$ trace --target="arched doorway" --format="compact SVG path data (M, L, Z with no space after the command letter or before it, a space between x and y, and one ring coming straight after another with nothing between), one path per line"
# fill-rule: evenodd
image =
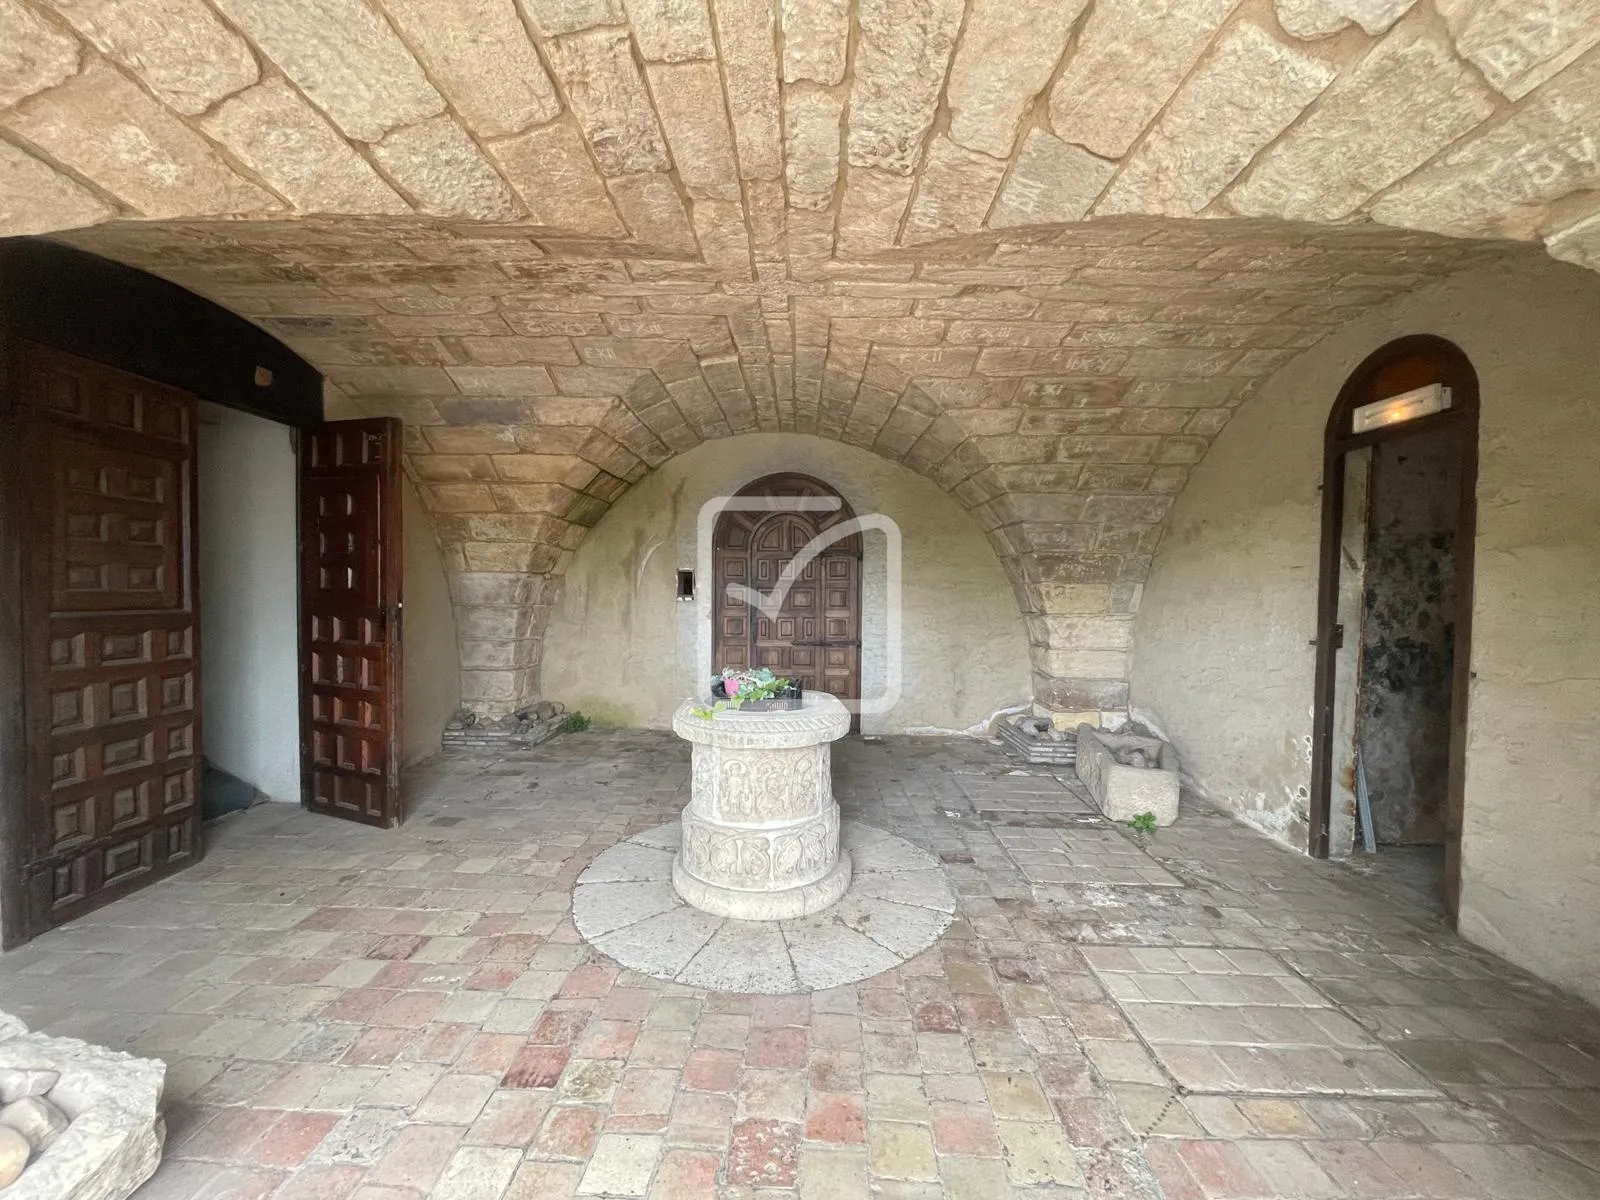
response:
M1371 864L1400 865L1402 880L1414 888L1432 886L1453 921L1459 889L1477 458L1478 388L1475 372L1461 349L1440 337L1417 335L1391 341L1354 370L1336 400L1326 428L1309 844L1314 857L1374 854Z
M744 487L719 516L714 532L713 669L768 667L778 674L798 678L805 689L827 691L845 700L858 700L861 692L861 535L855 532L829 541L829 531L855 517L848 503L831 487L805 474L784 473L766 476ZM825 541L822 550L796 570L792 565L808 546ZM746 588L759 598L751 604Z

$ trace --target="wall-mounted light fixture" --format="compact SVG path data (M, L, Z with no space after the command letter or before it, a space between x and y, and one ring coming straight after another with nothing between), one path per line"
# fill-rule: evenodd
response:
M690 569L678 569L676 573L677 577L677 588L676 599L680 601L690 601L694 599L694 571Z
M1451 390L1439 384L1432 384L1382 400L1363 405L1352 411L1352 434L1360 434L1368 431L1402 423L1447 410L1451 407Z

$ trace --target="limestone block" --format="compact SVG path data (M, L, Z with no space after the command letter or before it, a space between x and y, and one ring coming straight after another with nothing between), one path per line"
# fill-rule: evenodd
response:
M1347 217L1376 193L1405 176L1487 118L1494 110L1493 98L1470 70L1421 26L1408 24L1394 30L1356 66L1344 73L1300 123L1259 158L1246 177L1227 196L1228 207L1242 214L1327 222Z
M620 176L607 181L617 210L630 228L634 240L644 245L667 251L692 251L696 245L694 232L681 198L668 175L656 172L645 172L640 174Z
M0 237L42 233L94 224L115 215L113 207L80 185L8 142L0 141Z
M17 0L0 0L0 109L55 85L70 77L77 70L79 61L79 45L75 39L51 25Z
M610 177L644 171L664 171L669 167L662 139L643 79L632 57L627 33L623 31L600 29L563 36L547 45L552 63L602 172Z
M1020 4L1010 0L973 0L951 68L946 98L951 111L949 137L961 146L1003 159L1010 155L1023 113L1049 80L1087 0L1068 0L1042 5Z
M70 81L0 117L0 123L150 217L272 211L280 206L269 194L236 174L206 141L104 59L93 59Z
M932 143L906 223L904 241L908 243L931 240L974 231L981 227L1005 172L1006 161L958 145L948 137L939 135Z
M783 62L784 82L792 83L805 79L827 86L837 85L844 80L850 24L850 0L782 0L781 17L784 51Z
M150 0L136 5L119 0L47 0L76 30L109 57L137 75L171 107L187 115L203 112L218 100L256 82L260 71L248 44L220 21L214 11L199 0Z
M641 55L648 61L680 62L690 60L710 60L715 58L706 0L623 0Z
M737 201L740 196L739 178L718 67L714 62L650 63L646 72L674 163L691 197Z
M1315 39L1328 36L1355 23L1366 33L1373 36L1386 32L1415 4L1416 0L1276 0L1275 9L1279 23L1286 32L1300 39Z
M249 36L348 135L362 141L377 142L388 130L441 113L445 103L392 27L362 0L307 0L287 6L272 0L216 0L217 7Z
M373 147L374 156L397 183L415 198L421 210L439 215L501 222L516 217L520 209L509 187L454 118L447 114L394 131Z
M1115 174L1116 165L1037 128L1029 133L988 219L989 227L1000 228L1036 224L1066 223L1081 220Z
M626 20L620 0L519 0L538 28L539 32L547 37L574 32L600 25L622 25Z
M166 1130L159 1110L166 1066L158 1061L138 1058L71 1039L24 1034L0 1042L0 1070L58 1071L61 1079L50 1091L50 1101L71 1118L71 1124L38 1153L22 1176L6 1190L6 1200L124 1200L156 1170Z
M1227 186L1261 149L1279 135L1334 80L1335 69L1319 58L1287 46L1254 22L1241 21L1223 34L1209 56L1191 74L1094 210L1097 215L1135 212L1187 217L1198 214Z
M60 1072L48 1069L25 1069L5 1068L0 1070L0 1104L9 1104L26 1097L41 1096L49 1092L60 1080ZM0 1029L0 1039L13 1037L27 1032L26 1026L17 1020L14 1027Z
M405 213L412 210L331 125L283 80L273 77L231 98L201 120L201 127L302 212L371 213Z
M1581 189L1592 188L1600 177L1600 142L1594 134L1595 96L1600 93L1600 57L1589 57L1540 88L1497 125L1467 139L1390 190L1370 210L1379 222L1461 236L1531 237L1540 228L1546 205Z
M858 13L859 35L854 65L855 75L851 92L848 160L852 165L879 169L898 175L910 175L917 166L924 139L931 125L965 6L958 0L861 0Z
M1546 249L1553 257L1594 270L1600 270L1600 212L1596 212L1558 232L1551 235L1546 239Z
M0 1126L0 1189L7 1189L21 1176L30 1156L31 1150L29 1142L21 1132L8 1126Z
M1178 817L1180 783L1178 759L1175 750L1161 739L1111 733L1080 723L1076 736L1076 772L1107 819L1121 823L1147 812L1155 815L1157 826L1170 826ZM1144 754L1152 765L1143 767L1122 765L1117 758L1132 752Z
M867 253L892 246L896 240L900 223L910 200L913 184L911 179L881 171L854 167L848 171L838 222L838 238L841 251L851 253Z
M383 0L383 5L465 123L473 132L490 137L515 133L558 116L562 105L511 0Z
M841 151L840 129L844 97L837 92L801 85L786 87L784 105L785 137L785 164L789 203L794 207L819 211L831 204L839 176Z
M0 1124L21 1133L35 1152L44 1151L68 1127L68 1117L54 1103L40 1095L29 1095L0 1107Z
M618 219L604 183L586 149L583 139L569 117L507 139L491 142L486 148L502 172L528 205L538 223L575 233L604 237L624 237L627 231Z
M1438 0L1437 6L1455 41L1457 50L1482 70L1493 86L1509 98L1519 99L1557 74L1600 41L1600 0L1545 0L1532 4L1519 0Z
M1050 96L1051 123L1056 136L1111 159L1123 156L1175 91L1235 7L1234 0L1098 0L1085 22L1074 51Z
M733 120L741 178L774 180L782 177L782 157L778 79L773 12L769 0L721 0L714 8L729 108Z
M706 264L743 275L748 272L751 252L749 235L742 206L738 202L709 199L697 199L692 203L691 220Z

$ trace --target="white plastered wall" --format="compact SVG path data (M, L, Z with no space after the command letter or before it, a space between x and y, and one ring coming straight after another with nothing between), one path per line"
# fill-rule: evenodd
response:
M1434 333L1460 345L1479 374L1482 401L1460 924L1462 934L1561 986L1600 1003L1600 691L1600 496L1593 465L1600 456L1600 276L1531 257L1516 264L1484 267L1396 301L1351 323L1283 368L1235 415L1178 500L1138 611L1132 673L1132 702L1171 735L1195 784L1220 804L1298 849L1304 849L1309 779L1323 428L1339 387L1367 353L1406 333Z
M299 687L297 667L298 576L296 546L296 460L289 428L264 418L204 402L200 406L198 466L199 558L202 643L202 750L209 761L275 800L299 802Z
M863 732L964 732L981 725L999 708L1023 704L1029 694L1030 672L1025 629L1003 569L981 531L945 493L921 476L858 448L805 434L754 434L707 443L673 459L639 482L609 511L575 554L551 616L542 661L541 693L610 724L664 727L683 698L704 694L711 671L712 606L709 533L698 528L702 506L770 473L793 471L811 475L838 490L860 519L880 513L897 524L901 535L901 687L899 701L885 713L862 715ZM888 538L870 531L863 536L863 692L880 695L894 667L888 635ZM697 594L692 602L675 600L676 570L695 569Z

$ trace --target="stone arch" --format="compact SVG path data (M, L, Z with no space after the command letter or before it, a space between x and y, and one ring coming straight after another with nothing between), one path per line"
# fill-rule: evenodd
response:
M482 230L417 218L362 221L112 223L65 236L78 246L173 279L265 327L328 377L330 412L400 415L407 427L408 466L435 520L455 594L466 703L490 715L532 700L551 587L585 533L617 497L662 460L704 441L746 430L801 430L871 449L933 479L971 513L1000 556L1030 627L1037 701L1054 711L1121 711L1132 617L1171 500L1232 411L1268 373L1369 303L1509 251L1366 229L1318 229L1272 222L1178 222L1138 218L948 242L874 262L787 260L771 287L742 272L679 259L638 258L641 248L581 246L534 227Z
M860 516L888 516L900 527L907 701L888 714L863 719L868 733L920 728L965 729L1027 696L1031 671L1025 623L993 545L957 499L924 475L867 448L812 434L760 432L705 442L663 463L622 496L580 547L553 598L539 683L548 697L619 722L664 725L684 695L704 688L706 676L717 664L711 651L715 586L711 530L700 521L704 506L774 473L799 473L821 480ZM864 693L881 696L890 670L887 612L887 539L877 532L863 535L862 669ZM682 567L696 571L695 596L687 603L676 600L676 571Z

